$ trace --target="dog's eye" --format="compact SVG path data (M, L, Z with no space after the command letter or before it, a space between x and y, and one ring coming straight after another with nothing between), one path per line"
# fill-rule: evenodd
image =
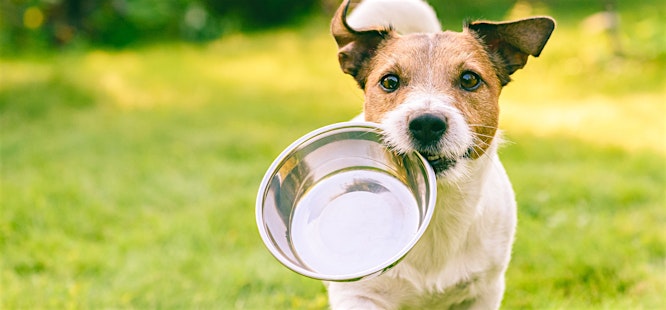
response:
M394 91L398 88L400 83L399 79L396 75L390 74L385 76L380 80L380 86L384 91L389 92L389 93Z
M481 78L475 73L469 71L465 71L460 77L460 84L463 89L467 91L473 91L477 89L481 84Z

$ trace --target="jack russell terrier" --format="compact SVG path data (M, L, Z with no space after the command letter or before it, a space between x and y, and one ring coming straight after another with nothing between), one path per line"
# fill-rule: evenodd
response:
M338 58L343 72L352 76L364 92L365 100L363 114L356 118L382 124L386 143L395 151L403 153L416 151L423 155L435 171L438 179L438 198L434 215L428 229L416 245L397 266L380 276L355 282L326 282L331 308L336 309L496 309L500 306L505 286L504 275L510 259L516 223L516 204L511 184L496 152L501 138L498 128L498 98L503 87L511 80L510 75L525 65L529 55L538 57L555 27L554 20L546 16L499 23L482 21L466 23L462 32L442 31L433 9L421 0L364 0L347 19L350 1L345 0L332 18L331 31L339 47Z

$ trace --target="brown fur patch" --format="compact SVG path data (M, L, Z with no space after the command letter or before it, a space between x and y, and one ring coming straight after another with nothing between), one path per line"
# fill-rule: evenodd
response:
M476 137L476 144L472 157L475 158L483 154L490 144L497 128L499 114L498 99L501 89L501 82L498 77L493 63L489 58L484 46L477 39L474 34L467 32L460 33L447 31L435 34L414 34L403 36L396 36L386 40L380 46L368 67L373 69L367 74L365 85L365 115L367 121L380 122L385 114L404 102L409 93L415 90L420 90L453 98L453 104L464 116ZM483 81L479 88L470 92L460 87L460 77L467 70L479 75ZM400 79L400 86L396 91L388 93L379 86L380 80L388 74L397 75Z

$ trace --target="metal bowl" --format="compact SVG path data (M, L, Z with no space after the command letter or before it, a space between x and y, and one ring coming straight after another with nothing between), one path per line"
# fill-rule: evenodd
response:
M323 127L308 134L296 141L281 153L267 171L261 183L256 202L256 219L260 234L269 251L285 266L304 276L327 281L353 281L381 274L399 262L416 243L425 231L432 216L436 197L435 173L418 152L399 156L382 143L381 129L376 124L361 122L346 122Z

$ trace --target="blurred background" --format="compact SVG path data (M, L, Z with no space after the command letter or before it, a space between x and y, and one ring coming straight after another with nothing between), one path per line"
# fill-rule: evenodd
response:
M326 293L320 282L295 275L272 258L259 239L254 218L254 200L262 175L279 152L300 136L323 125L347 120L360 112L363 99L353 80L338 69L335 44L327 29L338 0L170 0L0 0L0 309L100 308L326 309ZM465 19L503 20L538 15L552 15L559 23L544 52L515 74L500 98L502 127L508 142L500 153L515 188L519 205L519 225L504 301L505 309L654 309L666 307L666 25L666 5L660 0L627 1L601 0L509 0L431 1L445 28L459 32Z

